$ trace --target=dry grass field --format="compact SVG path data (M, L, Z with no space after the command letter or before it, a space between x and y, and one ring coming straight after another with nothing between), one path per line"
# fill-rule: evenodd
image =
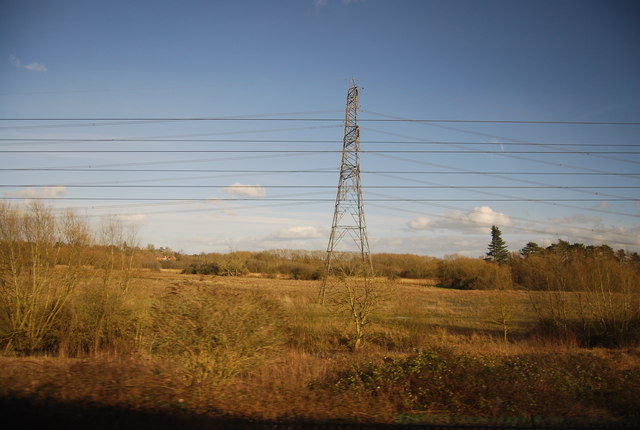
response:
M640 406L640 349L582 349L569 337L549 337L534 329L536 318L531 306L532 292L501 290L467 291L437 288L430 280L377 281L378 298L361 348L353 350L353 321L335 301L323 306L316 302L321 281L185 275L170 271L140 271L131 280L126 296L110 304L110 317L101 320L101 348L82 348L82 313L67 318L68 342L56 355L0 356L0 396L6 399L52 400L82 405L108 405L137 410L268 419L341 419L355 421L396 422L401 414L453 414L471 416L576 416L605 421L629 419ZM340 295L339 286L330 292Z

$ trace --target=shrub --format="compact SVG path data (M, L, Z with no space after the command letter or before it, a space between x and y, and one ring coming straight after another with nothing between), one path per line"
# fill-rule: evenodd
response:
M184 274L193 274L212 275L216 275L220 274L220 266L216 263L193 263L188 266L181 272Z
M321 269L310 264L302 263L292 263L289 270L291 275L292 279L299 280L317 280L321 279L322 273L322 269Z
M454 255L445 257L445 259L440 261L438 267L438 275L441 285L445 287L465 290L476 289L504 289L510 287L510 281L509 285L505 285L505 279L510 279L510 267L505 265L498 265L492 262L471 258Z
M193 378L193 383L216 382L232 377L245 370L252 368L268 358L283 340L282 324L285 319L277 303L259 294L235 293L215 287L201 285L193 288L187 286L171 290L157 302L153 309L154 339L151 351L185 366Z
M640 379L631 380L639 369L621 370L612 367L605 359L586 353L559 355L525 355L491 358L456 353L443 349L430 349L406 358L386 359L381 364L370 363L354 367L338 376L332 383L335 389L342 392L358 392L388 399L399 412L420 411L432 411L490 417L505 416L568 416L595 411L605 411L611 417L623 417L633 413L640 405L638 397L634 397L640 388Z
M416 279L431 278L437 276L437 258L407 254L373 254L372 259L376 274L382 276L388 277L390 279L395 279L399 277Z
M145 290L132 292L124 291L115 281L106 285L97 282L93 282L78 289L72 300L65 324L65 328L60 335L60 341L61 353L73 356L106 352L124 354L137 352L141 346L141 332L148 330L149 321L149 310L148 301L139 296Z

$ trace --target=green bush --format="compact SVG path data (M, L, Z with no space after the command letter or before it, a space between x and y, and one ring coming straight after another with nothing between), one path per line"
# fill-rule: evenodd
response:
M188 266L181 272L184 274L193 274L212 275L216 275L220 274L220 266L216 263L193 263Z
M322 275L322 269L310 264L302 263L292 263L289 265L289 273L292 279L299 280L316 280L321 279Z
M332 384L335 389L342 392L358 392L386 398L393 403L399 412L418 411L436 411L448 413L490 417L503 416L568 416L596 411L606 414L611 419L627 416L634 413L640 405L640 386L639 369L620 370L615 368L606 360L592 354L582 353L559 355L542 354L489 358L456 353L442 349L429 349L407 358L387 359L378 364L370 363L355 367L339 376Z

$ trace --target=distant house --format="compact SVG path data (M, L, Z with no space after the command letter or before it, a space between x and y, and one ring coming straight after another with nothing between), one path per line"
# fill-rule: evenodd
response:
M156 260L159 261L176 261L176 256L172 255L162 255L164 256L160 256L156 257Z

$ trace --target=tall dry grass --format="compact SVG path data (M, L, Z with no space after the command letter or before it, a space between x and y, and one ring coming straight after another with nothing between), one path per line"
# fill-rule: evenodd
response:
M125 275L115 268L109 276L118 281L105 284L100 267L93 267L89 280L76 288L60 319L65 330L55 331L59 348L49 350L49 356L0 356L0 394L5 397L40 398L124 406L128 408L252 417L258 419L293 418L331 418L388 422L396 420L399 414L426 410L433 413L482 412L478 405L466 406L474 392L465 392L465 378L472 378L468 386L485 396L487 413L504 413L499 398L509 392L513 397L519 392L506 386L494 391L482 391L489 374L497 378L519 377L521 370L513 370L514 363L525 363L542 372L542 364L553 364L556 377L576 364L595 363L584 375L561 380L569 392L567 403L587 392L592 398L570 412L615 419L623 415L622 409L640 398L639 385L633 378L640 368L640 349L584 350L575 342L560 342L534 330L538 315L531 306L532 297L544 299L546 293L508 290L457 290L434 287L432 281L392 282L386 289L386 300L372 311L362 347L353 352L353 321L338 309L316 303L319 282L241 277L186 275L176 273L133 270ZM437 405L426 398L412 402L401 393L405 383L418 390L422 382L445 375L446 363L461 363L456 378L432 395L440 396ZM526 402L539 402L555 394L553 384L547 379L530 398L518 398L518 414L526 410ZM420 361L421 371L405 378L388 373L415 362L421 351L431 351L432 358ZM626 393L639 393L636 397L616 391L613 386L592 384L599 377L620 381ZM374 386L360 381L368 371L383 378ZM568 292L565 296L568 307L579 304L579 296ZM597 401L600 395L617 405L615 410ZM446 388L451 388L456 403L447 403ZM126 292L121 287L120 276L128 278ZM553 404L546 403L544 413L554 413ZM508 321L501 320L503 307L509 311ZM102 311L108 318L99 320ZM96 334L101 338L96 348Z

